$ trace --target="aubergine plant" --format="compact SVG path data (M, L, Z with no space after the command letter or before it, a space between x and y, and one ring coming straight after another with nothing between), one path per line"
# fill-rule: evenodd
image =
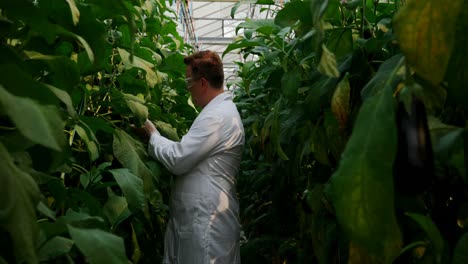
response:
M464 263L468 258L468 236L465 228L468 218L468 170L467 97L468 48L464 32L468 29L468 1L369 0L291 0L272 19L244 21L236 29L242 33L224 52L238 50L244 57L254 59L237 63L240 80L230 85L238 87L236 100L246 127L246 147L239 183L242 222L246 239L242 247L243 263ZM271 1L257 1L258 4L275 4Z
M196 110L189 102L189 95L185 89L183 55L190 51L176 31L175 15L165 1L133 0L19 0L15 1L1 0L0 5L0 240L0 263L130 263L152 263L161 261L164 225L167 214L166 198L171 179L169 173L158 163L149 159L144 146L129 125L139 126L147 118L157 120L156 126L170 138L177 139L179 134L185 132L196 114Z

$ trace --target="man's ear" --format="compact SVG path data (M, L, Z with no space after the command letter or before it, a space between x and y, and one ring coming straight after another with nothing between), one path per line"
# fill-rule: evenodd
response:
M204 92L206 92L208 88L208 81L203 77L200 79L203 91Z

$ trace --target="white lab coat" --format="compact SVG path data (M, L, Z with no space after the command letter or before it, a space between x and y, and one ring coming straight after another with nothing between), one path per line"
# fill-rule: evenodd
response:
M240 235L239 208L236 193L236 174L238 173L244 141L244 129L239 114L230 94L224 92L213 99L204 107L186 135L177 143L155 133L151 135L148 150L151 156L158 160L169 170L176 175L170 202L170 217L166 231L165 238L164 263L191 264L235 264L240 263Z

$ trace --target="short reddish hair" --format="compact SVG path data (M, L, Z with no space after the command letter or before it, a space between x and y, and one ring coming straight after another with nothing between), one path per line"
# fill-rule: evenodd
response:
M222 89L224 81L224 73L222 60L218 54L209 50L204 51L200 51L193 54L184 58L184 62L186 65L191 67L192 73L192 77L195 80L202 78L206 79L212 87Z

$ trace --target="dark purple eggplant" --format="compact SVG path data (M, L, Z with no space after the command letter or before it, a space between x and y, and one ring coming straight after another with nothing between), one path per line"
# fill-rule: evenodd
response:
M410 195L416 195L428 190L434 180L434 157L432 148L425 107L423 102L414 95L411 101L411 112L407 113L404 103L399 101L396 114L396 122L398 134L398 139L397 154L394 163L394 178L395 190L401 194Z

